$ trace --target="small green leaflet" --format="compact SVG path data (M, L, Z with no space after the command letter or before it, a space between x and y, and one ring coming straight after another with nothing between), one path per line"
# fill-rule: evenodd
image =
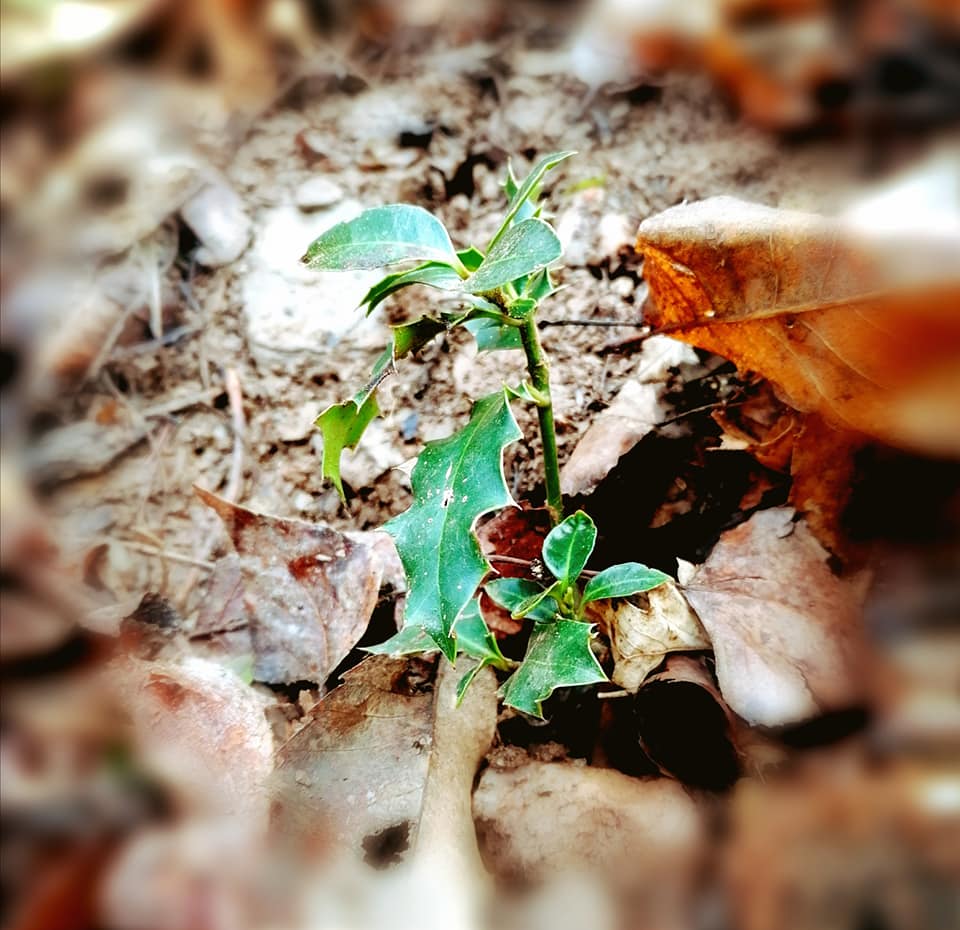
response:
M478 601L473 599L457 620L454 632L457 652L480 660L485 665L493 665L500 668L508 668L509 664L500 651L496 639L488 628L481 614ZM435 652L438 646L427 631L421 627L407 625L383 643L364 648L370 654L384 654L394 656Z
M510 611L512 615L535 598L542 597L525 615L534 621L549 621L555 618L559 609L556 601L548 592L535 582L518 578L497 578L487 583L483 589L498 606Z
M442 223L421 207L404 204L395 204L366 210L354 219L337 224L316 238L300 261L313 270L368 270L403 261L437 261L461 270L462 265Z
M585 586L582 600L583 604L600 599L621 598L649 590L671 580L670 576L658 570L650 568L640 563L631 562L616 565L606 569L594 576Z
M342 481L340 466L342 453L345 448L355 449L367 426L380 413L375 392L371 392L359 405L352 399L329 407L316 418L315 425L321 430L323 438L321 470L323 479L330 479L337 489L342 500L345 496Z
M539 215L539 209L535 205L539 195L540 189L538 184L520 204L510 223L516 223L535 215ZM508 162L506 178L503 185L509 207L519 191L520 185L513 172L512 164Z
M562 255L562 246L555 232L546 222L537 218L529 218L513 226L492 246L480 268L463 282L464 289L476 294L487 293L510 283L523 276L537 272Z
M517 191L511 197L510 207L500 227L490 243L489 252L498 243L512 225L515 217L531 196L547 172L564 160L577 153L573 151L566 151L547 155L540 159L524 180ZM509 197L511 185L515 185L511 169L508 174L508 181L507 192Z
M537 308L537 301L529 297L521 297L511 301L507 309L508 314L512 319L521 320L526 320Z
M476 271L480 266L484 259L484 254L477 248L471 246L457 252L457 256L468 272Z
M577 511L551 530L543 544L544 563L550 571L564 586L568 586L577 580L594 548L597 532L594 522L584 511Z
M546 404L545 396L535 388L526 380L523 380L519 385L515 386L505 385L505 389L509 396L532 403L539 406Z
M328 407L315 419L315 425L321 430L323 441L321 469L322 477L333 482L342 500L344 496L340 466L342 453L345 448L355 449L367 426L380 413L376 398L376 389L393 369L393 345L386 348L376 361L370 379L351 399Z
M550 611L549 603L557 604L556 598L563 596L562 582L556 582L548 588L540 589L525 600L520 602L511 613L512 619L521 619L536 613L541 609L541 605L548 604L545 610ZM557 613L553 610L551 616Z
M450 265L439 262L426 262L414 268L389 274L372 286L362 300L360 306L367 306L367 315L373 312L380 303L392 294L401 289L412 285L421 284L444 290L460 290L461 278Z
M466 321L464 327L474 336L479 351L489 351L509 349L522 349L522 342L519 328L490 318L482 317Z
M503 390L476 401L466 427L447 439L426 443L411 476L414 502L409 509L383 526L394 537L408 582L405 624L425 628L448 658L454 658L455 647L451 632L456 621L473 596L479 583L490 568L472 531L479 516L514 503L505 484L502 462L503 447L522 437Z
M523 294L539 302L556 293L556 289L551 278L549 270L545 268L533 276L529 278L524 288Z
M321 469L323 478L328 478L335 484L341 499L345 499L340 468L342 453L345 448L355 449L367 426L380 413L375 394L377 388L394 369L395 361L412 352L417 351L455 322L423 317L417 320L394 327L391 343L378 358L368 383L351 399L329 407L318 416L314 424L321 429L323 444Z
M591 684L608 680L590 648L592 625L578 621L560 619L552 622L537 622L532 631L524 661L519 668L505 683L501 690L505 704L536 717L543 717L541 704L556 688Z
M468 688L476 676L484 667L491 666L505 670L510 667L509 661L502 655L494 635L488 628L481 614L478 599L473 599L456 622L455 633L458 652L477 660L476 664L462 677L457 686L457 705L461 702Z

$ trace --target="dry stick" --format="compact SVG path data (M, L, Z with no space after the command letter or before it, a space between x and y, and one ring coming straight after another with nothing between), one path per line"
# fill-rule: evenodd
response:
M229 401L234 438L233 450L227 484L222 497L231 503L235 503L240 490L243 466L243 447L245 431L245 422L242 392L238 374L234 368L228 368L225 373L225 386ZM197 555L198 561L208 561L211 554L219 539L221 530L218 525L207 536ZM188 577L178 597L180 604L185 607L188 598L199 579L199 571L195 568Z
M649 329L643 323L607 320L561 319L559 320L547 320L539 321L537 325L541 329L560 326L603 327L623 327L639 329Z
M497 554L490 554L485 557L490 561L496 561L504 563L517 565L529 568L534 563L530 560ZM592 570L583 570L580 575L594 576L600 573Z
M161 275L157 259L156 243L152 240L149 245L144 245L142 254L148 267L148 298L150 317L150 329L154 340L161 342L163 337L163 321L161 293Z
M111 539L115 542L133 551L146 555L193 567L208 572L213 570L215 566L214 562L207 561L159 548L121 539Z
M130 316L134 313L135 308L131 302L131 305L121 310L119 315L107 335L100 349L87 368L80 382L81 386L93 379L99 372L111 354Z

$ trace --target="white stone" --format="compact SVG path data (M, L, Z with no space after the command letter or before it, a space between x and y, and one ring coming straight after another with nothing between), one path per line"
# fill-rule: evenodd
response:
M295 193L295 203L301 210L310 211L328 208L340 202L344 196L343 190L336 184L323 176L316 176L301 184Z

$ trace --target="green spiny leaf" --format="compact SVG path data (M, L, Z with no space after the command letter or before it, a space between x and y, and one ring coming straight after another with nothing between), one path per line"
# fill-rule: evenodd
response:
M412 473L414 502L409 509L386 524L384 529L394 537L408 581L406 624L426 628L448 658L454 657L453 625L473 596L489 566L472 531L476 520L484 513L513 504L503 476L502 448L522 435L513 417L503 390L476 401L467 426L447 439L427 443Z
M523 663L505 683L501 693L506 704L533 716L542 718L542 701L549 697L556 688L591 684L608 680L590 648L591 624L563 619L552 622L539 622L534 626Z
M315 423L322 433L323 441L321 471L324 479L330 479L336 487L341 499L345 499L340 468L340 461L342 453L345 448L355 449L364 431L369 424L379 413L375 392L371 392L358 404L354 398L329 407L319 415Z
M519 328L487 317L481 317L468 320L464 325L476 340L478 351L489 351L511 349L522 349L522 342Z
M583 604L600 599L621 598L649 590L671 580L670 576L658 570L650 568L640 563L630 562L609 567L590 579L585 587L582 600Z
M342 453L345 448L355 449L367 426L380 413L375 394L377 388L394 369L395 360L419 349L439 333L449 328L449 322L424 317L418 320L395 327L391 342L375 362L371 375L364 387L352 398L339 404L331 405L318 416L315 425L321 429L323 444L321 472L323 477L331 479L344 500L340 464Z
M403 261L437 261L458 269L462 267L443 224L423 208L404 203L367 209L354 219L337 224L313 241L301 261L313 270L368 270Z
M405 655L435 652L438 648L431 636L421 627L404 625L399 631L382 643L363 648L366 652L397 657Z
M495 637L488 628L481 614L478 601L474 599L465 608L456 622L454 633L457 652L477 659L483 663L501 668L508 668L508 662L502 654ZM402 655L433 652L437 650L437 644L426 630L417 626L404 625L399 631L383 643L364 648L372 654Z
M535 388L526 380L523 380L519 385L515 386L505 385L505 389L509 396L541 406L546 403L546 399L544 395Z
M422 317L414 321L392 327L393 337L392 349L394 358L399 359L404 357L409 353L418 351L440 333L448 330L450 326L449 322L428 317Z
M584 511L577 511L551 530L544 542L543 549L544 562L552 574L565 586L572 584L579 577L595 545L597 533L596 527L592 519Z
M461 278L451 266L444 263L434 261L424 263L414 268L388 274L369 289L361 302L361 306L367 305L367 315L373 312L377 306L389 296L399 290L412 285L421 284L444 290L459 290L461 283Z
M476 660L476 664L460 679L457 690L457 704L461 701L467 689L481 669L488 666L504 669L511 667L508 661L501 653L496 638L488 628L481 614L478 601L473 599L455 623L455 635L458 652Z
M478 269L484 260L484 254L477 248L471 246L457 252L457 256L468 272L472 272Z
M529 278L523 291L524 294L539 303L556 292L556 289L551 278L549 270L545 268Z
M518 213L531 197L547 172L564 160L577 153L571 151L548 154L539 160L519 187L511 195L511 189L516 187L516 182L512 174L512 168L508 170L508 175L506 191L510 199L510 207L501 225L490 244L489 249L492 250L494 246L504 235L511 226Z
M561 256L562 246L555 232L545 221L535 218L529 218L511 227L490 249L481 267L463 282L464 289L476 294L488 293L506 285L525 275L535 273Z
M510 611L512 615L534 599L542 596L539 601L526 611L525 616L536 621L549 621L555 618L559 608L557 601L549 595L549 591L533 581L517 578L498 578L488 582L483 589L498 606Z

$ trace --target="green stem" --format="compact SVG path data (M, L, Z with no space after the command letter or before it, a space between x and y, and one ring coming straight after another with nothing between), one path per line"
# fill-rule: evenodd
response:
M544 397L544 402L537 405L538 415L543 449L544 469L547 506L554 526L563 520L563 508L555 427L547 359L541 345L534 315L530 314L520 331L532 385Z

